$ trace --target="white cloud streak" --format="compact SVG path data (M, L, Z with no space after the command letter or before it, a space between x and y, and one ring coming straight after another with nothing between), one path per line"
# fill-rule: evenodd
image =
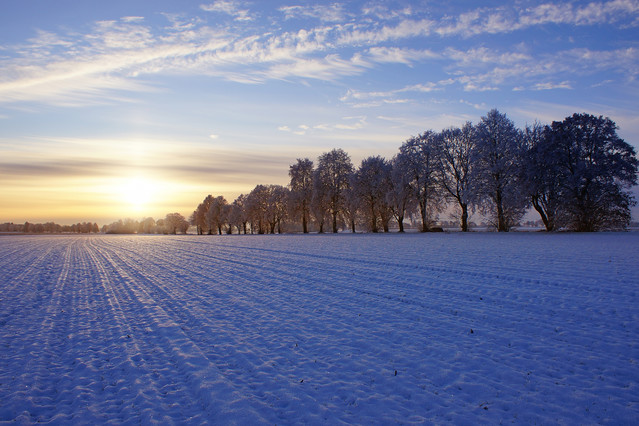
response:
M342 4L336 3L328 5L323 5L301 6L297 5L280 7L279 9L284 15L285 19L294 19L307 18L318 19L325 22L341 22L345 20L348 14L346 13Z
M203 4L199 7L203 10L207 12L214 12L227 14L233 17L237 21L252 21L253 19L248 9L244 9L242 4L238 1L234 0L217 0L212 3L208 4Z

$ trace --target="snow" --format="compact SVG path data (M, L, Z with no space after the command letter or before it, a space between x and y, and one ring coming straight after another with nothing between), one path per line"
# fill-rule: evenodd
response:
M216 236L0 236L0 422L105 423L169 423L278 424L501 423L639 424L639 233L564 234L522 233L441 234Z

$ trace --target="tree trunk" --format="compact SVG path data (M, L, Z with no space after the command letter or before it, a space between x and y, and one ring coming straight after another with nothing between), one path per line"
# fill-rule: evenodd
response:
M337 211L336 211L332 213L332 229L333 233L337 233L338 232L337 223Z
M398 217L397 218L397 219L399 230L400 233L406 232L404 230L403 218L404 219L403 215L402 215Z
M468 205L464 203L460 203L460 206L462 210L461 219L461 228L462 232L468 232Z
M307 218L306 212L303 212L302 218L303 232L304 234L308 233Z
M539 202L537 197L533 196L531 201L534 208L538 213L539 214L542 221L543 222L547 232L550 232L554 230L554 226L549 219L540 203Z
M371 205L371 221L370 226L371 224L371 230L373 233L377 233L378 232L377 221L377 217L376 217L374 205Z
M353 234L356 233L355 219L351 219L351 229Z
M498 190L495 198L497 210L497 224L498 232L506 232L509 230L507 226L504 214L503 207L502 193Z
M419 204L420 204L420 210L422 221L422 225L421 232L428 232L429 228L427 218L427 208L426 201L422 200Z

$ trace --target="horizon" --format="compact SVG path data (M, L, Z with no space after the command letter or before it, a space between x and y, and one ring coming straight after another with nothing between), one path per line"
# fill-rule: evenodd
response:
M53 222L66 225L82 222L108 224L121 219L161 218L176 211L187 218L207 194L224 195L229 202L259 184L288 184L288 168L298 158L307 157L314 161L323 153L339 147L349 153L356 168L367 155L393 156L406 139L425 131L478 122L492 107L508 115L519 128L537 121L547 125L580 111L609 117L617 124L619 136L639 151L639 121L637 111L639 55L635 33L639 23L639 1L572 2L568 3L492 1L480 8L455 2L442 6L421 2L398 1L391 4L365 1L339 3L218 1L131 3L120 0L102 4L10 0L3 3L0 32L0 128L0 223ZM632 219L637 221L639 210L635 206Z

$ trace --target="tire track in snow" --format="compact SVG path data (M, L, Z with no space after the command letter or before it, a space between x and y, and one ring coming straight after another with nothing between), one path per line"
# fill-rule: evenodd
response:
M258 263L254 265L250 262L239 260L236 258L231 259L208 255L208 260L217 259L223 262L238 264L247 269L256 269L255 273L259 271L259 276L254 273L247 274L250 276L257 276L261 277L256 283L257 287L263 287L262 281L271 282L275 279L280 278L284 275L299 276L295 271L282 273L281 270L288 271L288 268L283 268L276 264L271 267L267 267ZM317 290L318 286L313 285L302 287L303 297L313 297L313 293ZM437 328L455 328L450 323L442 320L437 315L435 322L439 323ZM344 312L335 312L340 310L332 303L332 311L325 312L329 317L339 316L343 316ZM353 304L361 300L361 294L351 295L348 286L345 286L349 294L353 299ZM449 341L444 342L451 346L455 345L454 339L459 338L458 334L454 334ZM344 300L344 294L342 293L335 293L334 299ZM381 308L385 307L388 308L388 301L381 300L379 304ZM397 316L400 316L405 309L400 303ZM338 277L339 280L350 280L351 276L347 274L342 277ZM272 273L279 271L279 275L272 276ZM189 256L194 256L193 252L189 250ZM325 294L326 290L324 285L322 289ZM288 293L294 295L298 293ZM347 306L351 302L346 302ZM282 309L281 304L278 308ZM326 304L331 306L331 303ZM338 304L337 306L342 306Z
M216 419L220 421L252 417L256 419L259 417L223 376L192 339L188 337L184 331L169 313L165 309L166 300L156 300L149 292L145 281L130 274L122 260L117 254L97 245L93 247L95 254L119 279L108 286L114 302L114 311L118 312L118 322L126 333L126 339L130 339L131 347L128 357L135 368L141 368L159 375L157 372L166 371L166 365L173 365L174 371L166 373L173 374L178 373L180 378L176 380L192 396L182 403L178 401L171 401L175 405L184 407L191 406L186 411L193 411L197 416L206 413L206 418ZM154 387L153 379L142 386L145 395L151 398L164 394ZM145 358L143 354L150 353L154 356ZM198 401L195 405L191 400Z
M205 349L208 357L217 360L224 369L224 373L233 383L242 387L242 393L254 396L259 401L264 401L268 404L277 405L279 397L268 392L260 391L259 380L268 387L270 385L264 382L264 369L271 371L278 377L273 365L269 365L269 361L278 360L276 357L268 356L267 350L269 337L273 337L277 346L281 336L265 333L264 327L268 329L269 317L274 317L273 306L267 307L267 303L255 302L261 297L257 289L265 287L259 278L249 289L245 286L251 281L246 279L255 277L254 273L241 273L241 279L236 275L237 269L218 277L221 268L216 268L214 279L217 283L228 282L236 284L241 296L229 286L224 292L216 291L217 295L234 294L221 307L229 312L223 313L210 311L216 304L215 300L200 297L190 298L180 303L189 304L189 309L172 309L172 313L184 324L186 334L193 328L207 329L207 324L217 328L214 339L205 339L201 346ZM186 289L180 292L170 291L161 299L173 301L183 299L184 295L191 293L196 295L206 293L206 288L200 291L196 288L190 291ZM165 270L175 271L175 266L166 265L158 270L153 269L155 262L149 262L147 267L148 276L153 277ZM299 379L292 379L280 376L278 380L289 393L295 393L290 384L297 384ZM196 313L198 305L205 306L215 319L215 323L211 324L210 319ZM238 324L250 324L257 316L256 329L245 326L237 326L230 322L218 323L222 316ZM180 280L170 280L172 288L180 287ZM199 333L194 338L201 342L207 333ZM276 310L282 310L282 305L274 301ZM237 341L234 335L245 336L241 341ZM253 372L257 372L259 377L251 379ZM287 363L287 359L278 359L283 363ZM136 260L130 260L131 264L135 264ZM260 325L259 321L268 323ZM210 282L210 278L202 277ZM164 277L160 282L168 280ZM189 287L195 283L189 282Z
M377 284L373 289L369 284L361 289L352 289L371 295L427 308L442 315L459 314L458 302L465 299L472 302L484 302L465 307L464 315L468 317L470 326L489 316L500 315L505 326L510 322L520 318L534 306L535 316L540 314L539 306L548 306L541 313L549 318L555 317L558 311L570 309L572 321L576 323L586 323L593 315L588 309L593 299L600 301L605 291L600 289L584 292L584 286L572 284L580 279L559 277L557 281L542 281L532 278L513 277L501 274L472 273L452 267L444 268L416 265L405 265L386 262L328 256L317 256L304 253L240 246L245 251L262 251L279 253L283 257L278 261L292 265L298 263L297 258L304 257L309 267L320 266L325 259L329 259L334 270L347 270L356 271L358 275L369 275L373 278L368 281ZM516 313L509 318L504 317L504 311ZM437 273L427 277L423 276L424 271ZM402 271L402 276L392 273L398 268ZM415 298L415 293L422 293L425 297ZM503 309L503 303L509 303L509 309ZM423 284L428 286L428 291L424 292ZM511 331L515 332L518 326L513 326ZM436 304L431 303L434 295ZM630 297L636 293L627 292Z
M593 296L581 298L579 293L584 290L584 286L579 285L579 273L576 278L568 278L565 282L578 284L569 286L561 304L556 307L557 311L571 306L573 311L571 322L565 325L569 332L553 330L552 322L548 324L541 320L542 328L530 330L530 323L539 322L539 318L535 316L540 313L534 299L529 303L518 303L517 308L500 306L492 311L484 305L474 310L479 321L467 321L467 324L480 326L484 340L491 337L497 342L503 344L505 350L512 351L511 345L517 348L520 355L511 366L524 376L530 373L522 361L526 358L533 360L542 357L560 356L571 350L562 349L560 353L548 353L545 348L552 346L559 340L561 345L573 348L574 353L580 354L587 350L593 358L613 361L626 351L620 347L612 351L607 342L618 342L632 339L632 328L621 330L612 329L601 331L591 329L592 321L592 313L587 310L580 312L573 299L583 299L583 305L587 307ZM503 290L504 295L509 288L511 293L519 291L518 283L523 282L517 277L513 280L515 285L499 273L497 277L500 284L492 287ZM592 364L581 361L573 370L582 372L577 376L584 376L593 368ZM460 305L460 315L468 317L469 308L468 301L458 298L453 298ZM559 377L551 372L545 380L550 381L565 381L565 377ZM455 272L454 268L447 268L442 275L444 280L451 281L449 272ZM557 292L556 288L544 288L535 290L541 293ZM546 304L553 295L549 295L539 301ZM496 321L490 316L494 313L501 316L500 321ZM504 318L503 311L517 314ZM596 315L613 314L612 312L596 313ZM287 258L295 257L289 250ZM467 298L467 300L476 300L477 296ZM522 281L535 283L536 279ZM596 385L591 378L590 387ZM548 313L552 315L554 310L549 308ZM511 297L508 302L517 301ZM632 296L634 292L625 292ZM516 321L511 325L513 317ZM383 274L384 270L376 272ZM346 275L343 281L349 279ZM391 278L390 283L396 282ZM529 291L534 294L535 289ZM467 283L459 281L462 285ZM464 291L457 294L463 295ZM559 281L565 281L560 277ZM333 259L338 263L338 259ZM575 359L579 359L578 354Z

